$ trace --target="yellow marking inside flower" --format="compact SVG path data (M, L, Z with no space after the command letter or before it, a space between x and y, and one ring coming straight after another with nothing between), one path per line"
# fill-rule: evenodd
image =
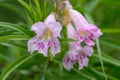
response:
M71 19L68 9L65 9L62 13L62 21L61 21L64 26L65 24L65 26L70 23L71 23L72 20Z
M88 34L86 31L82 30L80 30L79 33L81 36L87 36Z
M65 9L62 14L65 15L69 15L69 10L67 9Z
M49 39L51 38L51 33L49 28L47 28L44 32L42 38L42 40Z
M49 28L48 31L47 38L50 39L51 37L51 33Z

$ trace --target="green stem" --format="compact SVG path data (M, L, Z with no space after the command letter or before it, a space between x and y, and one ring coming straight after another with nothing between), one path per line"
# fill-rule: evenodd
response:
M108 80L105 72L103 62L102 58L101 49L99 43L99 39L96 40L97 49L99 56L101 64L101 65L105 79L106 80Z

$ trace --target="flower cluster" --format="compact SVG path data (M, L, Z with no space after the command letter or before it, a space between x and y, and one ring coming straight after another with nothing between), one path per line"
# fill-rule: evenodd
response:
M55 14L54 14L50 14L46 19L45 22L38 22L34 24L33 25L31 29L36 33L36 36L29 40L28 43L28 51L32 53L36 50L40 53L41 53L45 56L49 55L48 54L48 49L50 48L51 53L54 57L57 53L59 53L61 49L60 47L60 43L58 37L60 38L60 33L62 29L62 25L66 25L67 31L67 38L71 38L77 41L73 42L70 42L68 46L69 46L69 49L67 53L64 57L63 60L63 64L64 68L68 70L68 71L72 69L74 65L74 64L78 62L79 66L79 70L80 70L87 66L89 61L88 57L92 55L93 51L93 47L95 44L94 40L98 39L102 34L102 33L99 28L98 29L95 25L88 23L86 19L77 11L73 9L71 4L70 4L68 0L67 1L63 1L58 4L58 11L63 15L59 17L59 15L56 16L60 18L60 22L57 22L55 18ZM64 5L66 7L63 7L63 3Z

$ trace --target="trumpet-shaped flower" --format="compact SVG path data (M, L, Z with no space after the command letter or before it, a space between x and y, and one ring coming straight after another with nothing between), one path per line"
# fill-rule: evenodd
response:
M87 67L89 59L88 60L88 56L91 56L93 52L93 48L89 46L86 46L80 50L79 49L79 53L77 55L77 59L79 66L79 70L83 69L84 66Z
M102 34L102 33L99 28L98 29L95 25L88 23L86 19L78 12L74 10L70 9L69 11L71 18L72 19L76 29L77 33L79 37L79 39L82 43L84 41L87 45L92 46L95 44L93 41L94 40L98 39Z
M35 32L36 34L36 36L29 40L28 43L28 51L32 53L36 50L40 53L41 53L45 56L47 56L48 50L49 47L51 52L51 53L54 57L55 55L56 54L60 52L60 43L58 39L56 38L59 37L60 37L60 33L62 29L62 27L60 23L58 22L56 22L55 17L53 14L51 14L46 18L45 22L38 22L32 25L32 26L31 30Z
M70 42L69 45L69 49L68 53L64 56L63 61L64 68L69 71L72 69L74 64L76 63L77 57L76 55L78 54L78 50L82 49L81 48L81 47L78 41L77 42L78 37L77 39L77 33L75 31L74 26L73 28L72 24L68 24L67 27L67 37L70 38L71 38L77 41L73 42Z
M71 52L71 50L69 51L68 52L64 57L62 63L63 61L63 65L66 70L70 71L73 67L76 62L77 59L76 52L72 50Z
M72 42L71 43L70 41L69 46L70 51L71 49L76 50L74 49L80 50L81 48L79 39L74 27L73 28L72 24L68 24L67 27L67 37L72 39L76 41Z
M64 68L69 71L71 70L76 62L78 62L79 66L79 70L84 69L82 68L87 67L89 59L88 60L88 56L91 56L93 52L93 48L90 46L86 46L84 47L80 50L72 49L70 48L67 54L64 56L63 61ZM74 48L74 46L70 45L70 46Z
M63 16L64 14L67 15L65 14L69 15L70 18L74 25L78 36L79 37L79 41L81 42L85 42L86 44L90 46L94 46L94 44L95 44L93 40L95 40L99 38L102 34L102 33L99 28L98 29L95 25L88 23L88 21L84 18L86 17L82 16L82 14L77 11L73 9L72 8L70 3L68 2L70 1L65 1L62 3L66 4L66 10L65 8Z
M98 29L95 25L88 23L88 22L84 17L84 16L77 11L73 9L72 10L72 5L68 2L70 1L63 1L62 4L63 2L66 6L66 7L63 12L63 18L68 18L70 20L66 20L64 19L64 23L67 23L67 37L70 38L74 39L77 41L75 42L70 42L69 45L69 50L68 52L63 59L63 64L65 68L65 69L70 70L71 70L76 62L78 62L79 66L79 70L80 70L87 66L88 65L88 61L89 61L88 57L92 55L93 51L92 45L93 47L95 43L94 40L98 39L102 34L102 33L99 28ZM83 46L81 46L82 41L83 42L86 44Z

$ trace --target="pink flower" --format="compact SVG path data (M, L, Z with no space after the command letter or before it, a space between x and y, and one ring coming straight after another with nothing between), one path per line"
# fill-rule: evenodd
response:
M73 26L71 25L73 24L68 24L67 27L67 37L73 39L77 41L74 42L70 42L69 45L69 50L65 56L64 55L63 62L64 68L69 71L72 69L74 64L76 63L77 57L76 55L78 54L78 50L82 49L81 48L80 44L77 40L78 38L77 39L77 34Z
M86 46L80 50L79 49L79 53L77 55L77 59L79 66L79 70L83 69L84 66L87 67L89 59L88 60L88 56L91 56L93 52L93 48L89 46Z
M53 14L51 14L46 18L45 22L38 22L32 25L31 31L32 29L36 34L36 36L29 40L28 43L28 51L32 53L36 50L40 53L41 53L45 56L47 56L48 52L48 48L50 48L51 53L54 57L55 55L56 54L60 52L60 43L58 39L56 38L59 37L60 37L60 33L62 29L62 27L60 23L58 22L56 22L55 17Z
M71 51L67 51L69 52L64 56L63 61L63 65L66 70L70 71L73 67L76 62L77 58L76 56L76 52L69 50Z
M69 49L68 53L64 56L63 61L64 68L69 71L71 70L76 62L78 62L79 66L79 70L83 69L83 68L88 66L89 59L87 58L92 55L93 51L93 48L89 46L86 46L84 47L80 50L75 50L77 49L72 50L74 49ZM75 48L72 46L71 46L71 47Z
M70 3L68 2L70 1L63 1L62 3L66 4L66 9L62 12L64 12L63 14L64 18L66 16L71 18L67 18L71 20L66 20L70 22L67 22L67 37L76 40L76 42L70 42L69 45L69 49L68 53L64 56L63 60L63 64L65 68L65 69L70 70L71 70L76 62L78 62L79 66L79 70L80 70L87 66L89 61L88 57L92 55L93 51L92 45L93 47L95 43L94 40L98 39L102 34L102 33L99 28L98 29L95 25L88 23L86 19L77 11L72 9L72 7ZM82 41L83 42L86 44L83 46L81 46Z
M75 26L77 33L79 37L79 39L81 42L85 42L86 44L90 46L94 46L94 44L95 44L93 40L95 40L99 38L102 34L102 33L99 28L98 28L94 25L87 22L87 21L80 13L75 10L71 9L69 9L70 16Z
M81 48L79 39L75 29L72 25L73 24L68 24L67 27L67 38L70 38L77 41L71 42L69 44L69 49L72 50L72 49L75 50L75 49L80 50Z
M102 34L102 33L99 28L98 29L95 25L88 23L88 22L85 18L85 17L81 15L83 14L81 14L77 11L73 9L72 9L71 5L72 6L69 2L70 1L63 1L64 4L66 4L65 14L69 14L69 16L74 25L75 27L75 29L79 38L80 43L81 42L85 42L86 44L90 46L94 46L94 44L95 44L93 40L95 40L99 38Z

